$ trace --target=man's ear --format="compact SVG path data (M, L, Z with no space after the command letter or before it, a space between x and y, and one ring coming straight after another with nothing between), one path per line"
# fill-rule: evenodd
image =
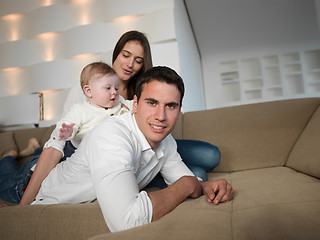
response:
M83 91L88 98L91 98L92 96L91 89L89 85L86 85L83 87Z
M134 95L133 104L132 109L133 107L133 112L136 113L137 111L137 103L138 105L137 97L138 96Z

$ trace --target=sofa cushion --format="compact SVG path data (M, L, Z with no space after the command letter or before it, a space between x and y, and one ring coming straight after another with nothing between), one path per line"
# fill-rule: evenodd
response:
M55 125L51 126L46 128L48 129L45 130L43 135L40 140L40 145L43 146L44 146L44 145L50 137L53 130L55 129Z
M195 112L189 112L184 114L183 119L183 139L193 139L206 141L218 146L221 152L221 161L218 167L213 170L217 172L235 171L267 167L280 166L284 166L291 151L296 142L312 115L319 105L319 98L298 99L260 103Z
M235 199L229 202L217 205L209 204L205 196L195 199L188 199L180 205L171 213L152 223L126 231L100 235L89 240L118 239L165 239L172 240L195 239L208 240L215 239L236 240L259 239L290 239L294 240L307 239L320 239L320 217L320 184L319 180L286 167L273 167L269 168L248 170L230 173L208 173L209 180L224 178L231 182L235 191Z
M300 203L279 204L269 205L246 209L242 211L237 211L233 213L233 220L232 220L234 240L245 240L249 239L270 240L279 240L288 239L292 240L311 239L320 239L320 218L319 220L320 210L319 206L320 201L315 202Z
M0 230L0 239L12 240L21 239L44 239L48 240L65 239L84 240L96 235L110 232L104 221L102 213L97 202L92 203L74 204L33 205L25 206L17 206L0 208Z
M14 140L13 133L14 132L2 132L4 133L0 133L0 144L1 142L0 149L0 157L2 158L4 154L5 154L12 150L17 150L16 144Z
M320 178L320 123L320 106L311 119L299 138L292 151L289 157L287 162L287 166L307 174L315 177Z

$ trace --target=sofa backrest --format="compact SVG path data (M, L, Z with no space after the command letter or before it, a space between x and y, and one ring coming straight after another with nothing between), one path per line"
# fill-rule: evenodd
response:
M32 128L15 130L7 132L7 133L11 133L12 131L13 140L15 144L18 151L20 151L25 148L27 147L28 141L30 138L35 137L39 142L42 147L44 144L49 138L55 126L50 126L52 127L48 127ZM30 157L24 157L26 158L19 159L18 162L19 166L20 166Z
M284 166L290 153L308 122L318 107L320 102L320 98L311 98L307 99L298 99L260 103L194 112L188 112L183 115L182 126L183 126L182 137L185 139L193 139L207 141L217 146L221 152L221 162L214 172L228 172L265 167Z
M296 143L290 154L286 165L296 170L315 177L320 178L320 106L312 116L312 117Z

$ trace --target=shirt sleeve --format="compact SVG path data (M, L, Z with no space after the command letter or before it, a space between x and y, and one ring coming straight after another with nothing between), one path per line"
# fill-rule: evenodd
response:
M83 113L81 106L77 104L73 106L72 107L68 113L61 119L57 122L56 127L52 133L48 141L45 143L44 148L48 148L51 147L56 149L60 151L64 155L63 149L64 149L65 144L66 140L70 140L74 137L77 132L82 120L82 111ZM73 131L71 136L65 140L59 140L60 128L62 127L62 123L68 124L75 123L73 127Z
M105 124L101 125L92 132L87 142L86 154L93 181L94 187L97 195L97 199L101 208L105 220L111 232L123 230L142 225L151 222L153 209L151 201L147 193L139 190L135 175L133 171L135 162L133 158L137 158L138 148L130 138L130 134L124 131L120 135L119 132L115 134L116 129L115 125L111 128Z
M160 172L165 181L167 185L171 185L172 184L176 181L183 176L195 176L193 173L186 165L182 160L181 156L180 155L177 151L177 146L176 142L171 135L169 135L166 140L164 147L167 150L166 153L167 154L166 159L167 159ZM197 178L200 180L202 179Z
M66 141L64 140L59 140L59 129L56 127L51 134L51 135L48 141L45 143L44 148L49 148L51 147L56 149L59 150L62 154L64 157L64 153L63 151L65 144Z

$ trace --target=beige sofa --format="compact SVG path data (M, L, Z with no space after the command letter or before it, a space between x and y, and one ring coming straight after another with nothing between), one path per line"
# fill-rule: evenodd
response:
M222 154L220 165L209 174L209 179L225 178L232 183L235 190L235 197L233 201L216 206L208 203L205 196L196 199L188 199L172 212L156 222L122 232L110 233L104 222L98 203L67 205L61 205L10 207L0 209L0 239L88 239L92 240L113 239L212 239L240 240L257 239L320 239L320 98L310 98L279 101L254 104L195 112L185 113L180 120L174 133L176 138L205 140L218 146ZM52 129L41 129L15 130L14 138L19 148L23 148L28 138L34 135L43 143Z

